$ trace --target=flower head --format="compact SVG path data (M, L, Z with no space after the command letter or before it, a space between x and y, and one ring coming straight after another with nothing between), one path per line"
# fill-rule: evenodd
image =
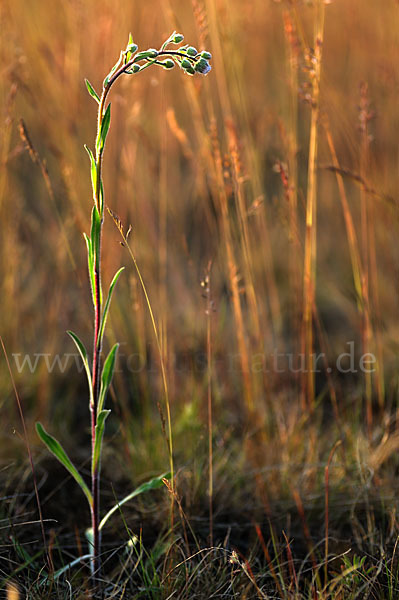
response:
M211 70L211 66L206 58L201 57L195 64L194 68L196 72L197 72L203 75L207 75Z

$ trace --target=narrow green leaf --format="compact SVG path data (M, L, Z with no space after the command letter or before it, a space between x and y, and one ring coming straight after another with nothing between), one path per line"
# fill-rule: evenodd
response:
M118 350L119 345L118 343L113 346L108 355L104 363L101 376L100 394L99 395L97 414L99 414L103 410L106 394L108 390L112 380L116 359L117 350Z
M79 485L86 496L91 508L93 504L93 499L90 491L80 474L67 455L64 449L56 439L46 432L40 422L36 422L36 430L39 437L47 447L64 466Z
M102 225L100 216L96 207L97 206L93 206L92 212L91 231L90 235L91 239L91 243L93 258L93 264L92 268L93 278L93 298L94 306L96 303L96 269L98 268L100 257L100 245L101 229ZM100 286L99 294L100 296L99 300L101 307L102 301L102 291Z
M98 102L96 103L100 103L100 99L97 93L94 88L91 84L88 79L85 79L85 83L88 91L91 96Z
M103 147L104 147L110 124L111 112L111 104L108 104L101 122L101 126L100 131L98 135L96 143L96 147L98 152L102 151Z
M122 505L136 497L141 494L148 491L162 487L164 478L170 480L171 476L170 471L159 476L154 478L149 481L142 484L131 493L124 498L119 502L105 515L101 521L99 527L100 531L104 526L108 520Z
M74 342L77 348L82 359L84 365L88 383L89 387L90 397L90 402L93 406L93 397L92 378L88 360L88 356L85 347L76 334L69 330L67 332Z
M94 306L95 300L95 284L94 269L93 256L93 252L91 240L84 232L84 236L86 243L87 247L88 259L88 267L90 282L91 291L93 303Z
M86 559L91 559L92 557L92 553L90 554L86 554L78 558L73 560L63 567L59 569L52 574L52 579L56 580L62 575L76 565L81 564L82 561Z
M99 469L101 453L101 449L102 443L105 427L105 421L111 411L109 410L101 410L97 415L97 423L95 429L95 441L93 454L92 459L92 473Z
M94 203L96 203L97 178L97 167L95 159L93 154L90 148L86 145L84 145L85 148L89 156L91 164L91 174L92 190Z
M93 266L95 257L95 265L99 265L100 245L101 221L100 216L95 205L92 210L91 225L91 235L90 233L91 240L91 244L93 256Z
M86 233L83 233L84 238L87 246L88 258L91 262L92 260L92 251L91 240Z
M110 285L101 320L99 335L100 345L102 341L109 309L112 296L115 286L118 280L120 275L124 269L122 266L117 272L112 280Z
M104 194L103 183L104 182L100 181L100 197L99 201L100 209L100 214L103 215L104 205Z

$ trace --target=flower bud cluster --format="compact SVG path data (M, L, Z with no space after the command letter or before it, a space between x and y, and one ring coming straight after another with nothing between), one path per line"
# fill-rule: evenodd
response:
M167 70L172 69L176 63L186 74L191 76L197 73L203 75L209 74L211 67L209 63L212 57L211 53L205 50L199 52L194 46L186 45L175 49L167 48L172 44L176 45L181 43L184 39L183 35L174 31L164 43L159 50L151 48L145 51L137 52L138 46L133 41L131 34L125 51L123 53L124 64L126 67L123 71L127 74L134 74L153 64L160 66Z

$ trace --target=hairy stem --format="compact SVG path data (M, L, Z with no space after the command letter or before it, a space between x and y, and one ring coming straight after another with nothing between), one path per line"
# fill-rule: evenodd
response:
M91 420L91 433L92 455L93 457L95 447L98 404L100 389L100 371L102 344L100 333L101 321L101 244L103 220L103 209L101 195L103 148L96 145L96 168L97 174L95 196L94 200L100 217L100 230L98 238L98 251L94 253L94 324L93 347L92 380L93 399L90 406ZM91 514L93 537L93 548L92 575L99 574L100 566L101 541L99 528L100 516L100 471L99 462L92 465L91 482L93 501ZM110 82L103 89L98 109L97 128L97 140L99 139L104 115L104 106L111 86Z

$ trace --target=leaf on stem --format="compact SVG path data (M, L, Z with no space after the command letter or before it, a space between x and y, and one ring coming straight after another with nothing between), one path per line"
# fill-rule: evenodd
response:
M100 103L100 99L97 93L94 88L91 84L88 79L85 79L85 83L88 91L91 96L98 102L96 103Z
M67 332L74 342L77 348L82 359L84 365L89 387L90 393L90 400L91 406L93 403L93 397L92 378L90 369L89 365L87 352L84 345L81 341L76 334L69 330Z
M105 111L103 118L102 118L100 130L97 138L96 145L97 151L98 153L102 151L104 147L110 124L111 112L111 104L109 103Z
M100 210L100 214L103 215L104 205L104 192L103 183L104 182L100 181L100 195L99 202Z
M61 445L54 437L47 433L41 423L37 421L36 426L36 430L38 435L42 441L47 447L64 466L79 485L86 496L91 509L93 503L93 499L90 491L80 474L69 458Z
M117 342L112 348L109 353L104 363L101 376L101 381L97 413L99 415L103 409L104 404L106 395L112 380L116 360L116 356L119 345Z
M97 415L97 421L95 429L95 438L94 449L92 457L92 473L95 473L99 468L100 463L102 442L105 428L105 421L111 411L109 410L101 410Z
M103 314L101 320L99 335L99 345L101 346L102 341L104 333L105 327L106 322L109 310L111 300L114 289L120 275L124 269L124 267L121 267L114 276L111 282L108 293L104 308Z
M95 278L94 269L93 250L91 240L85 232L84 234L84 238L86 242L87 247L88 259L88 267L90 282L93 304L95 307Z
M52 578L56 581L62 575L76 565L81 564L85 559L89 559L92 558L92 553L90 554L86 554L78 558L73 560L53 573L52 574Z
M93 206L92 213L91 230L90 237L91 241L92 257L92 266L91 268L92 272L93 284L92 288L93 300L94 306L96 306L98 300L100 307L102 302L102 294L101 285L99 290L97 290L96 285L96 271L100 263L100 248L101 230L102 224L100 216L96 206ZM99 294L99 298L97 300L97 293Z
M94 269L98 267L100 254L100 245L101 223L101 219L98 211L95 205L92 210L91 227L91 231L90 235Z
M95 159L93 154L90 148L86 145L84 145L85 148L89 156L91 164L91 179L92 185L93 199L96 204L97 176L97 167Z
M131 493L124 498L119 502L105 515L101 521L99 527L100 531L104 526L108 520L122 505L131 500L142 493L162 487L163 483L163 479L170 480L171 476L171 472L168 472L154 478L149 481L142 484Z

